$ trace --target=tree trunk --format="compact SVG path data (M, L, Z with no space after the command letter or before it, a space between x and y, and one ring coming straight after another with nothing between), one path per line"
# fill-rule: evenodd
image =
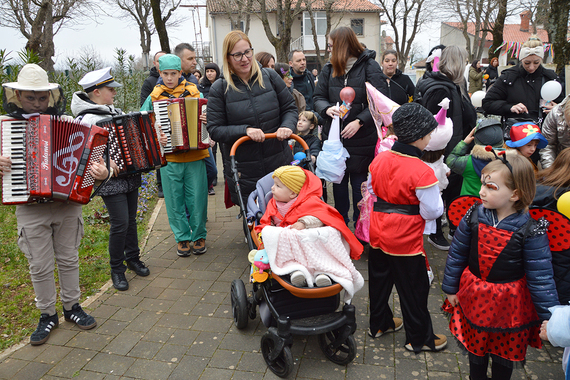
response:
M54 67L54 63L52 58L55 53L53 38L53 10L51 2L48 5L46 13L46 20L44 24L44 32L42 36L42 45L38 53L42 59L42 63L41 65L45 70L49 72L53 71Z
M554 63L557 65L556 72L561 73L565 65L569 64L570 60L570 41L566 39L569 21L570 3L568 0L551 0L551 10L549 20L549 27L550 31L549 35L554 53Z
M488 52L489 60L494 57L498 58L500 54L500 50L496 50L503 44L503 33L504 25L507 13L507 0L500 0L498 5L499 9L497 17L492 29L493 42Z
M170 52L170 50L168 35L166 28L165 22L163 21L161 13L160 0L151 0L151 6L153 13L153 17L156 30L159 37L160 44L163 51Z

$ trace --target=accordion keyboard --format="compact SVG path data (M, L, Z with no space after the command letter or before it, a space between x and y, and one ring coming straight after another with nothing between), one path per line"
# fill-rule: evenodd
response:
M5 172L2 181L2 198L5 203L19 203L28 201L29 197L29 192L27 186L27 182L25 146L25 135L27 123L25 120L19 121L2 122L2 143L1 156L10 157L12 162L11 171Z

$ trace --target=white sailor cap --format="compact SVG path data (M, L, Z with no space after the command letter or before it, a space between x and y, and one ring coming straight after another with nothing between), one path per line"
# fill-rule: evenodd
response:
M122 84L115 82L113 77L110 72L112 67L108 67L101 69L90 72L84 75L84 77L77 83L83 87L84 91L88 93L93 91L96 89L104 87L122 87Z

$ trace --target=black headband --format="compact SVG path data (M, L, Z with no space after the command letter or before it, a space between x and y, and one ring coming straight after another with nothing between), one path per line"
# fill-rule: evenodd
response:
M493 148L492 146L488 145L485 148L486 151L491 152L494 154L496 158L505 164L511 173L512 175L513 173L513 169L509 162L507 161L506 156L506 151L501 151L497 154Z

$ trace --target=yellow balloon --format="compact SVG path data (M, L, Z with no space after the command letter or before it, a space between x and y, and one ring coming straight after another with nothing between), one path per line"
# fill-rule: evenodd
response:
M570 191L565 193L561 196L560 197L557 202L557 207L558 211L567 217L570 218Z

